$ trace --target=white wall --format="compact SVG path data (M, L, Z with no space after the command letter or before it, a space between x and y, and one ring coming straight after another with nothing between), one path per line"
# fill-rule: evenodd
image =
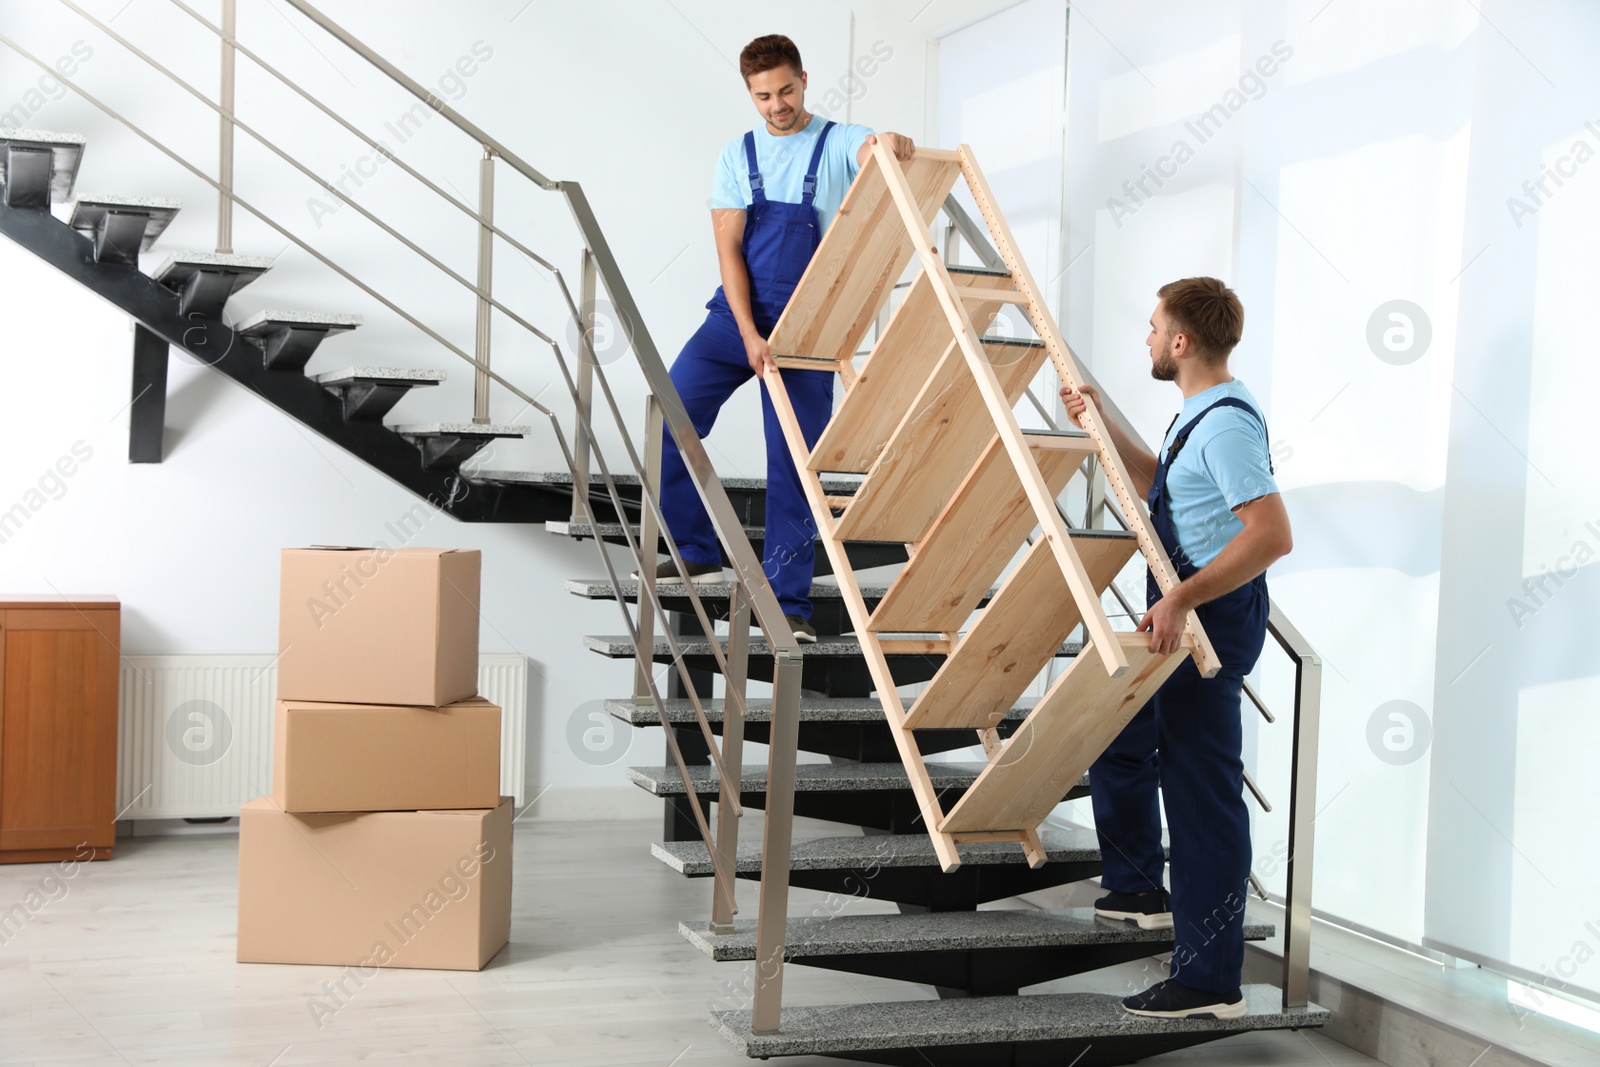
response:
M0 546L0 588L7 592L116 592L124 601L126 653L269 652L276 644L276 551L286 545L390 541L385 525L411 510L415 498L217 374L174 356L167 409L168 460L156 466L126 464L131 332L127 318L9 243L0 241L0 284L7 295L7 385L0 393L0 505L42 503L25 527ZM790 32L807 58L813 108L919 137L927 130L929 32L1002 4L992 0L937 0L918 13L896 3L815 3L798 19L792 6L731 2L549 4L480 0L450 5L329 0L321 9L545 174L582 182L666 361L698 323L716 280L706 207L715 155L753 121L735 66L742 43L763 32ZM582 634L622 632L615 605L585 603L564 593L562 578L602 573L592 545L564 542L532 527L461 524L436 516L412 542L480 547L485 553L483 650L520 652L531 659L529 789L552 787L539 812L574 816L657 810L621 780L622 762L661 762L657 733L644 732L600 767L578 760L568 740L569 720L629 688L629 669L582 650ZM278 267L231 302L235 319L266 306L361 312L367 324L315 357L312 373L360 362L446 367L450 382L407 399L389 421L465 417L470 409L470 368L242 209L235 219L235 250L278 256ZM472 299L345 206L326 212L327 194L241 133L238 138L238 193L466 350L472 347ZM239 39L467 203L476 199L477 148L435 116L404 143L384 132L413 102L282 3L240 4ZM240 57L238 116L345 188L459 273L473 274L476 234L469 219L442 209L394 164L371 165L371 151ZM8 50L0 67L0 107L37 128L79 131L90 137L78 191L178 196L186 207L143 266L153 270L170 250L215 247L213 189ZM0 30L51 65L82 41L73 80L213 175L217 140L215 114L58 5L7 5ZM86 0L85 7L208 95L217 87L217 39L170 5ZM577 242L563 203L497 169L498 222L576 279ZM549 280L502 247L496 254L496 293L571 349ZM516 382L566 412L550 353L496 316L494 364ZM754 390L734 399L711 441L725 474L763 474ZM497 448L494 466L555 470L561 463L549 432L517 404L496 398L494 417L535 424L530 440ZM625 359L611 366L625 412L636 418L643 398ZM58 484L44 475L76 446L93 454ZM867 75L849 65L881 41L894 55ZM464 55L470 75L440 84ZM216 0L197 7L214 20Z

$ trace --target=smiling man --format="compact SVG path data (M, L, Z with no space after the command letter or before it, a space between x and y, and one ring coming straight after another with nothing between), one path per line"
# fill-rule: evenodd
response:
M796 45L782 34L756 38L741 52L740 69L746 89L764 124L727 144L717 164L711 208L722 284L707 305L708 316L672 365L671 377L700 438L709 433L724 401L745 381L775 367L767 339L877 137L867 127L822 120L805 108L806 77ZM764 569L798 641L816 641L809 592L813 576L815 527L781 429L763 383L762 392L767 469ZM663 513L693 582L721 581L721 555L715 532L670 433L663 446L661 496ZM781 373L807 444L814 445L831 415L833 372L785 369ZM881 140L901 161L910 159L915 148L907 136L885 132ZM670 559L656 571L659 582L681 581Z
M1152 577L1147 582L1147 612L1140 622L1154 652L1176 652L1189 611L1195 611L1222 664L1218 674L1207 680L1187 657L1090 769L1091 796L1103 859L1102 897L1095 902L1096 914L1149 929L1174 928L1171 977L1122 1002L1134 1014L1164 1018L1236 1018L1247 1013L1241 990L1244 913L1251 854L1248 812L1243 797L1241 687L1263 648L1269 605L1264 571L1293 547L1288 517L1273 477L1265 420L1251 394L1229 371L1227 358L1242 336L1243 308L1236 294L1218 279L1198 276L1161 286L1148 337L1152 377L1177 384L1185 403L1164 436L1159 458L1113 423L1109 431L1133 482L1147 497L1152 524L1179 573L1180 582L1164 596ZM1164 890L1159 787L1169 826L1171 893ZM1063 388L1067 414L1077 423L1086 407L1083 398ZM1099 403L1098 391L1085 385L1080 393Z

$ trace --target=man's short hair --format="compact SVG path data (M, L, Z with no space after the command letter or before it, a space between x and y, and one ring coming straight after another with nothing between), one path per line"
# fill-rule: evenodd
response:
M1241 339L1244 317L1242 304L1235 292L1218 279L1211 277L1191 277L1168 283L1157 291L1169 321L1171 331L1187 333L1204 359L1212 363L1224 361Z
M751 41L743 50L740 57L740 72L747 85L752 76L787 64L791 66L797 76L803 71L801 57L797 47L791 39L781 33L759 37Z

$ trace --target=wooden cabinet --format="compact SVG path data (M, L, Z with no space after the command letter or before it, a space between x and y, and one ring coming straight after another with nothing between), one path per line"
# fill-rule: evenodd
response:
M113 597L38 597L0 598L0 863L72 859L109 858L114 840L120 605Z

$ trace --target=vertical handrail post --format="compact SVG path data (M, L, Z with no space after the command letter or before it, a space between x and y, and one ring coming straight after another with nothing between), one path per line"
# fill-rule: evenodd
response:
M642 504L648 495L659 492L664 428L664 417L658 397L652 392L646 401L639 546L639 587L636 602L638 638L634 692L635 705L648 706L653 703L650 691L656 623L652 609L650 593L655 589L656 559L659 531L654 510ZM628 515L618 515L618 521L628 523Z
M1310 945L1312 914L1312 888L1320 716L1321 660L1313 651L1297 657L1290 796L1285 904L1285 930L1283 946L1283 1009L1303 1007L1309 1003Z
M753 1034L774 1034L780 1030L782 989L792 842L800 693L803 657L797 650L775 654L763 847L751 1028Z
M579 278L579 320L580 339L576 386L578 412L574 420L587 420L592 413L593 379L597 356L594 346L596 288L597 277L594 256L587 246L582 253ZM575 442L574 457L574 479L571 518L573 522L589 522L590 453L587 437L578 437Z
M475 372L473 424L485 424L490 421L489 410L491 318L494 188L494 150L485 144L480 162L480 177L478 210L482 220L479 225L477 284L479 291L476 320L475 355L478 365ZM584 441L584 437L578 434L578 441Z
M216 252L224 254L232 253L232 228L234 173L235 50L234 43L236 31L236 0L223 0L221 15L222 42L219 99L219 184Z
M1091 462L1088 466L1087 476L1084 527L1088 529L1099 529L1105 526L1106 487L1103 473L1098 464Z
M730 591L727 654L728 673L725 677L723 711L722 761L727 774L721 781L716 817L716 837L713 865L716 879L711 926L713 934L733 933L733 916L737 913L736 891L738 835L739 819L734 814L742 787L742 747L744 735L744 711L748 674L748 658L751 612L749 599L745 596L742 583L735 581Z

